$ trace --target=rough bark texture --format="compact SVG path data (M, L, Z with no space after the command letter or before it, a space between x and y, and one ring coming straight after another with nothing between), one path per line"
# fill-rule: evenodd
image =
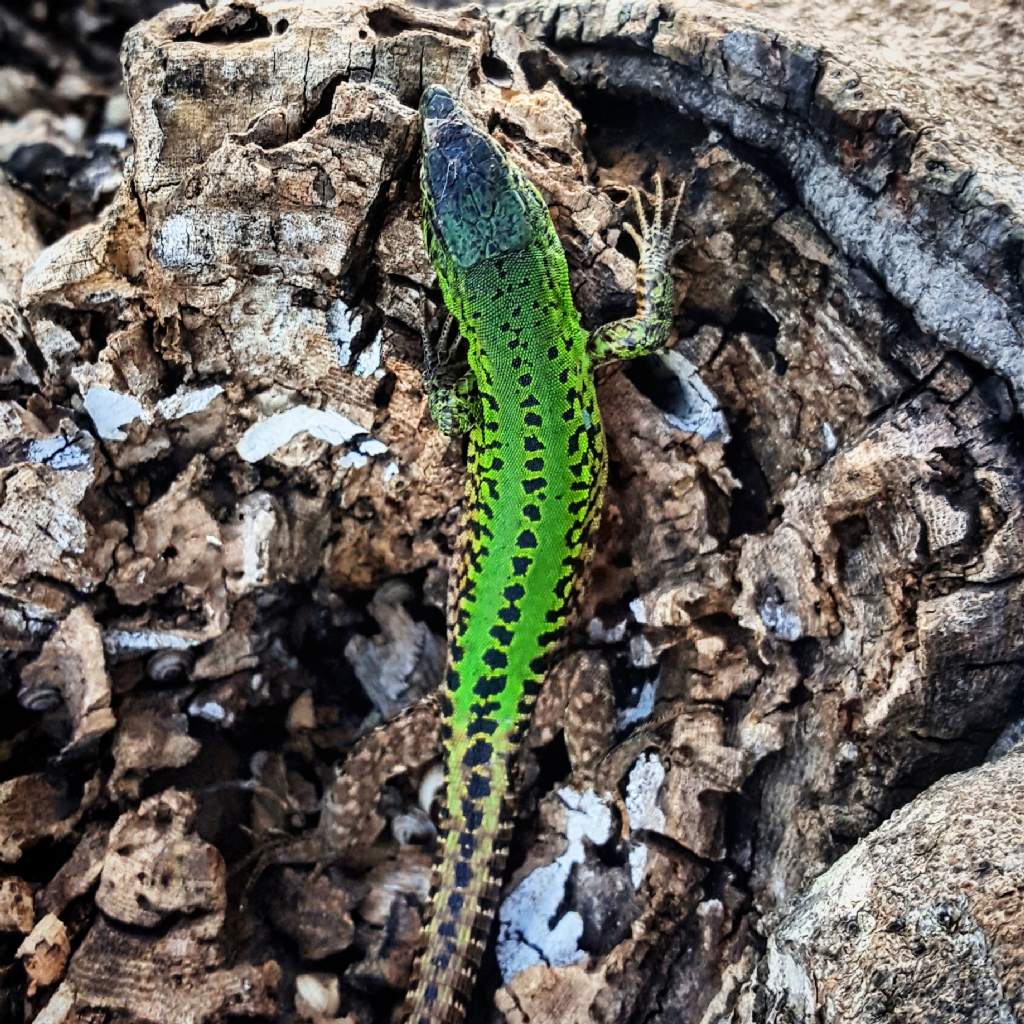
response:
M876 5L869 26L787 0L758 11L713 4L523 4L497 14L425 12L389 3L232 0L209 9L183 3L132 29L123 46L125 105L99 58L127 4L98 4L77 35L44 3L32 24L1 11L0 27L19 47L0 84L0 482L0 1021L388 1020L407 982L428 883L431 796L438 784L429 741L394 754L376 804L352 812L335 791L319 832L355 840L341 865L253 867L299 855L340 762L364 730L432 689L441 673L444 587L462 483L461 453L430 425L419 372L423 296L437 298L418 228L416 102L427 80L454 87L540 186L552 207L588 326L629 310L635 254L623 230L628 184L650 188L653 172L687 188L675 351L605 375L600 388L613 462L609 503L583 619L539 706L523 767L523 800L494 958L486 964L474 1019L516 1022L1010 1022L1024 1018L1021 701L1024 696L1024 269L1024 154L1007 124L1020 105L1020 10L959 14L940 6L912 32ZM561 729L567 701L615 748L597 764ZM56 28L73 74L58 69L45 40Z
M1024 997L1024 805L1024 750L991 764L945 779L896 814L815 881L792 914L769 936L755 999L761 1004L751 1016L762 1016L769 1005L778 1019L812 1019L820 1006L829 1020L869 1024L896 1019L911 1022L945 1019L1012 1024L1020 1018Z

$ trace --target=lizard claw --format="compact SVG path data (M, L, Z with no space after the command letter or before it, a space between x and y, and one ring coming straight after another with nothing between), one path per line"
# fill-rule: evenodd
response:
M473 420L472 378L469 373L469 365L461 351L462 341L455 318L447 312L438 332L433 332L430 327L432 320L428 313L425 295L421 297L422 317L421 336L423 351L422 376L432 418L442 432L449 435L468 431Z
M666 218L664 214L665 201L664 187L661 175L656 173L654 177L655 194L652 203L652 216L649 222L646 214L640 189L630 185L629 191L633 198L640 230L628 221L622 226L637 245L643 266L655 264L666 265L674 249L672 243L685 186L680 184Z
M428 312L426 296L421 294L421 338L423 350L423 376L426 381L448 384L457 379L465 373L466 366L458 357L459 343L460 339L453 316L446 312L439 331L432 332L431 327L432 319Z

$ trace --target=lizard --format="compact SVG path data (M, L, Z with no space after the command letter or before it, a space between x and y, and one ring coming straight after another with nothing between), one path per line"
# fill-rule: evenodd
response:
M649 220L638 189L632 190L639 226L624 225L639 251L635 314L586 332L571 293L567 260L548 209L538 188L444 87L426 86L420 104L422 150L420 176L423 236L449 317L436 342L425 338L424 378L430 412L443 432L468 438L465 504L448 586L448 664L439 696L442 717L444 822L438 841L423 953L418 958L404 1012L408 1024L461 1024L493 919L505 861L512 800L514 761L552 654L568 623L590 556L607 478L608 460L593 371L600 363L648 354L667 345L674 313L672 238L683 192L680 188L666 217L660 176ZM465 360L458 358L452 323L465 343Z

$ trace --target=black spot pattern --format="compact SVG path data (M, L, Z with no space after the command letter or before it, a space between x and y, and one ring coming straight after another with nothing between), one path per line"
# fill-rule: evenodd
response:
M545 210L535 240L527 250L511 252L462 273L452 295L442 277L446 300L466 338L483 414L470 432L464 524L452 565L449 604L451 651L446 719L449 778L458 778L457 796L447 808L448 830L441 844L435 887L439 895L428 930L428 949L438 970L424 982L436 985L428 1004L463 1005L469 986L459 964L479 964L498 887L503 832L498 812L508 794L510 765L554 650L570 617L589 554L605 479L605 448L584 335L570 297L565 257ZM455 1024L463 1015L440 1010L427 1016L430 1024ZM451 956L443 968L439 951Z

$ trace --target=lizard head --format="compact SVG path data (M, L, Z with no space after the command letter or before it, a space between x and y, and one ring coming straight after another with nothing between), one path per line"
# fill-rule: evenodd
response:
M433 84L424 91L420 106L423 148L421 168L421 187L424 227L428 250L440 275L466 269L512 251L529 247L550 215L539 193L503 150L469 116L444 88Z

